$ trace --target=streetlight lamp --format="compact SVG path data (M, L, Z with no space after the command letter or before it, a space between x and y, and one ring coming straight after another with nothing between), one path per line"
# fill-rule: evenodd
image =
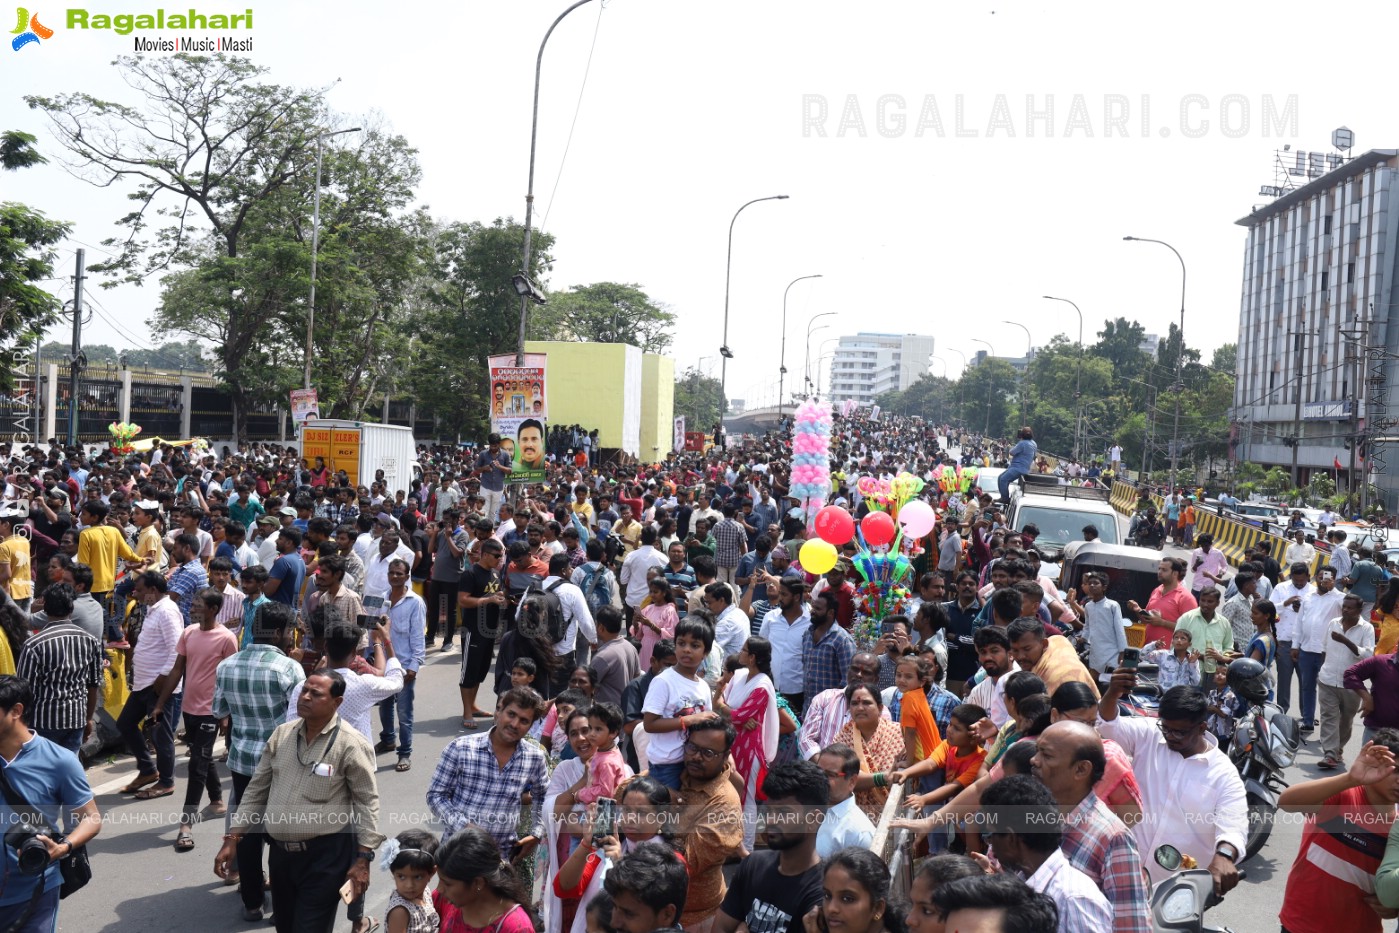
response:
M947 362L941 357L935 354L929 356L930 361L937 361L942 363L944 367L943 379L947 379L950 371Z
M785 400L785 376L787 372L785 365L785 340L786 332L785 327L787 311L787 298L791 287L799 281L823 277L820 273L799 277L791 281L784 291L783 306L781 348L780 352L779 405L779 421L784 414ZM726 310L727 308L727 278L726 280Z
M1027 351L1026 355L1027 363L1032 353L1032 336L1030 331L1027 326L1013 321L1005 320L1001 323L1018 327L1025 331L1027 338Z
M519 328L516 357L516 366L524 366L526 330L529 306L530 302L544 303L544 295L529 279L531 265L533 192L535 165L542 59L546 45L555 28L570 13L591 0L577 0L555 19L545 34L537 54L533 101L526 209L521 270L511 279L521 300Z
M1019 392L1021 411L1021 423L1028 423L1029 419L1027 391L1026 384L1028 380L1028 370L1033 352L1032 337L1031 333L1027 326L1013 321L1005 320L1001 323L1019 327L1026 332L1027 340L1027 346L1025 372L1021 375Z
M1170 244L1160 240L1128 236L1124 236L1124 241L1147 242L1165 246L1173 252L1180 263L1182 274L1179 335L1180 345L1177 361L1175 384L1173 390L1175 401L1174 422L1171 449L1171 486L1174 491L1179 457L1179 435L1181 400L1183 389L1183 361L1185 349L1184 332L1186 281L1186 266L1180 253Z
M989 435L989 428L991 405L991 396L990 387L988 384L986 395L986 411L985 424L983 432L983 436ZM984 344L988 348L990 358L996 355L993 346L987 341L977 338L969 338L972 342Z
M731 219L728 237L723 330L720 354L723 359L721 366L721 400L726 402L726 378L727 362L733 355L727 344L727 332L729 313L729 302L731 275L732 243L733 229L739 215L750 205L763 201L789 199L786 194L753 199L740 206ZM722 446L726 448L726 436Z
M311 389L311 364L313 353L313 342L317 273L317 261L319 230L319 213L321 189L323 153L323 140L336 136L361 131L360 126L332 132L320 132L315 136L316 156L316 166L315 185L313 197L313 219L311 269L306 345L304 363L304 389Z
M823 312L815 315L809 320L806 338L806 351L804 367L804 380L808 396L810 393L811 382L810 375L810 338L813 332L813 326L816 321L821 318L830 316L834 316L837 312ZM814 329L819 330L824 328L829 325L820 325Z
M818 398L821 394L822 374L822 362L829 358L833 360L836 351L827 352L826 348L832 344L838 344L840 339L839 337L825 339L818 345L817 354L817 376L816 380L817 394Z
M1081 311L1075 302L1068 299L1045 295L1045 299L1058 301L1070 304L1078 314L1079 322L1078 347L1078 362L1076 374L1075 394L1076 410L1076 423L1074 449L1074 459L1079 461L1082 430L1082 422L1083 408L1081 400L1081 386L1082 366L1084 353L1083 344L1083 317Z

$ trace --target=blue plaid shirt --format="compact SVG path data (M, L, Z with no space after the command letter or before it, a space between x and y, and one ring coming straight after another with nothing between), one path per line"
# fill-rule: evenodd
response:
M963 702L954 694L937 684L933 684L927 688L927 693L930 709L942 735L946 737L952 711Z
M426 795L426 800L434 816L444 824L443 840L467 825L475 825L487 831L499 843L502 858L508 858L510 850L518 838L522 794L527 791L531 794L531 834L540 839L545 838L542 807L549 778L545 751L539 746L523 739L504 768L500 767L491 744L492 728L489 732L457 738L443 750Z
M812 630L808 629L802 636L802 651L805 701L808 706L813 698L823 690L845 686L851 660L856 652L856 645L852 635L838 624L833 624L819 642L813 642Z
M305 678L304 668L273 645L254 644L225 659L217 666L212 711L215 718L231 717L228 765L231 771L250 776L254 773L270 734L285 720L292 692Z
M200 560L194 559L174 570L167 583L169 593L175 597L186 626L192 625L190 612L194 595L209 585L207 573Z

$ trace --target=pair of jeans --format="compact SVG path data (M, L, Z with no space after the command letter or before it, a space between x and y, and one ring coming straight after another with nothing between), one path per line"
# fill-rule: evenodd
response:
M182 824L195 823L203 790L207 788L211 804L222 800L222 789L217 767L213 761L213 751L218 733L218 720L212 715L198 715L185 712L183 716L186 738L189 749L189 770L187 787L182 816Z
M39 897L26 922L17 929L14 933L56 933L60 898L60 888L56 887ZM23 916L30 906L27 898L23 903L10 905L2 909L4 913L14 912L14 917Z
M174 787L175 723L178 707L173 697L154 726L153 743L157 753L153 762L140 727L141 721L149 717L159 697L155 686L151 685L130 694L117 720L117 728L129 752L136 760L140 776L159 774L158 785L163 788Z
M1010 485L1025 476L1028 471L1022 469L1011 467L1003 471L997 478L998 490L1000 494L1000 499L1004 501L1008 501L1010 497Z
M397 753L399 759L411 758L414 715L413 709L416 680L406 680L401 691L379 703L379 710L381 727L380 740L384 742L395 741L395 712L398 720Z
M1297 666L1299 681L1299 702L1303 727L1316 727L1316 710L1318 675L1325 656L1322 652L1301 651Z
M1291 654L1292 642L1279 640L1277 644L1276 659L1277 672L1275 689L1276 693L1276 703L1284 713L1290 712L1292 684L1295 667Z
M308 840L303 851L288 851L273 840L269 863L275 926L278 933L332 933L341 902L338 891L345 882L356 848L356 835L352 832L336 832Z
M671 763L662 763L650 762L649 769L650 776L672 790L679 791L681 784L681 775L683 768L683 761Z
M48 729L36 728L35 732L41 736L77 754L81 747L83 741L84 727L79 727L74 729Z

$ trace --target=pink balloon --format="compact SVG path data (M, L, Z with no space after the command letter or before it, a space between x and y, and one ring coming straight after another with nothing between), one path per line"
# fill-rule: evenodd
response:
M898 521L907 536L915 538L920 538L930 533L936 524L936 514L932 508L927 502L920 500L912 500L899 509Z
M894 539L896 532L894 520L885 512L875 511L868 513L861 522L861 528L866 544L873 547L888 545Z

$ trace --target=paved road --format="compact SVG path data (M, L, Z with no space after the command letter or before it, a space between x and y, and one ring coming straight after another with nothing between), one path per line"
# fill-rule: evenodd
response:
M62 903L59 920L63 931L172 930L187 928L195 917L201 933L221 933L272 927L243 922L236 888L226 888L213 873L213 860L224 832L222 819L209 820L194 828L195 850L177 854L173 848L186 781L184 762L177 769L176 795L151 803L139 803L116 792L135 774L125 755L116 761L91 768L88 775L107 823L93 848L94 881L80 893ZM445 745L460 733L460 702L457 685L459 654L431 653L417 687L414 768L405 774L394 772L395 754L379 756L382 829L390 836L430 818L424 798L436 761ZM366 911L382 921L390 889L389 876L374 866ZM481 702L487 709L492 698L483 691ZM344 921L336 929L350 930Z

